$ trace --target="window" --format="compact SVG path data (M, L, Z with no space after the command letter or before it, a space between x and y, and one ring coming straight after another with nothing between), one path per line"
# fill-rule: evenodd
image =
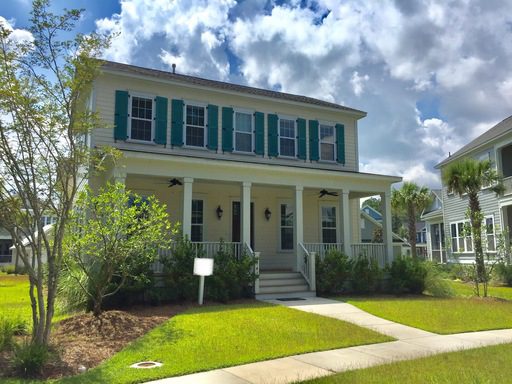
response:
M469 253L473 251L472 237L470 234L469 221L460 221L462 222L451 223L452 252L465 253Z
M320 132L320 159L326 161L335 161L336 157L335 156L335 126L321 124L319 134Z
M154 136L153 133L153 109L154 111L153 103L153 99L151 98L136 96L132 96L131 99L130 129L129 138L135 140L148 141L152 141Z
M484 225L483 231L485 231L486 237L485 236L486 240L487 251L490 252L496 252L496 242L494 228L494 221L492 216L491 216L484 218L485 227Z
M57 220L56 217L50 216L42 216L41 219L41 224L44 228L44 226L56 223Z
M290 119L279 119L279 155L287 157L296 157L296 130L295 121Z
M203 242L203 200L192 200L192 206L191 229L191 242Z
M321 209L322 219L321 217L322 237L322 243L337 243L336 216L336 208L333 206L323 206Z
M234 125L234 133L235 151L242 152L253 152L253 115L249 113L239 112L235 112Z
M186 139L185 145L189 146L205 148L206 140L206 109L204 106L190 105L186 105L186 135L185 133Z
M281 204L280 209L280 240L281 250L294 250L294 244L293 223L294 219L293 212L289 204Z

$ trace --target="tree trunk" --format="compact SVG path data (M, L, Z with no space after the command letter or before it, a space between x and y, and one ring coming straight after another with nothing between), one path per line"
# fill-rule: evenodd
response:
M416 244L416 217L415 208L413 204L409 204L408 209L408 226L409 238L409 242L411 246L411 254L413 259L417 259Z
M473 238L475 256L476 272L476 284L485 283L487 278L483 252L481 229L482 225L482 216L478 197L476 193L467 194L469 198L470 218L471 230ZM484 288L484 298L486 295L486 291Z

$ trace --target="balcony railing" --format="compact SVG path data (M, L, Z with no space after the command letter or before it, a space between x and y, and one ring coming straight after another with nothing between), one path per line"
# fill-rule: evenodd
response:
M319 257L322 261L325 256L326 253L330 250L335 250L341 252L343 252L343 243L304 243L303 245L305 249L308 253L315 252L318 258Z
M357 243L351 245L351 249L353 257L364 256L371 259L375 259L378 263L379 267L384 268L388 262L386 251L386 244L382 243Z

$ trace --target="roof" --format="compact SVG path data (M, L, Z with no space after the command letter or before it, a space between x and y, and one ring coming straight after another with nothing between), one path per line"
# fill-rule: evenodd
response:
M366 112L337 104L305 96L280 92L259 88L207 79L203 78L147 68L131 65L110 61L102 60L102 69L118 72L122 72L135 75L149 76L157 79L175 81L181 83L208 87L221 90L266 97L276 99L290 101L323 107L349 112L358 115L362 117L366 116Z
M473 140L467 144L450 156L435 166L435 168L439 168L452 161L462 157L472 150L476 149L481 146L486 144L495 139L507 133L512 132L512 116L509 116L496 125Z
M376 220L365 211L361 208L360 213L361 217L369 221L378 227L383 228L383 227L382 223ZM393 242L394 241L403 243L408 244L408 241L397 234L393 232L392 233Z
M366 205L367 206L363 206L362 210L374 219L378 221L382 221L382 216L380 212L371 207Z

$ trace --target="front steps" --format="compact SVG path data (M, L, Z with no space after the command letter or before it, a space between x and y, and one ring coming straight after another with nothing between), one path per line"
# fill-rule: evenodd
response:
M256 299L294 298L298 297L302 298L309 297L315 297L316 293L309 290L309 286L300 273L296 272L274 271L264 271L260 273L260 278L259 282L260 288L260 292L256 295Z

